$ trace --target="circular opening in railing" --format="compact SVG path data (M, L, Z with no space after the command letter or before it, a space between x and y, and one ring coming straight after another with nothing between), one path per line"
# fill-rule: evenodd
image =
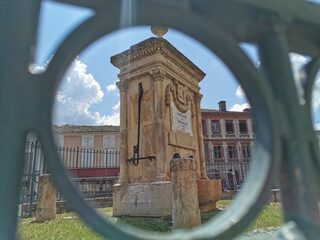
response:
M101 25L91 19L74 31L62 44L48 65L47 76L56 81L61 80L54 99L52 130L56 145L55 149L49 146L50 140L43 134L45 152L53 178L71 210L75 210L88 224L106 237L114 238L114 234L123 239L131 235L147 239L155 239L155 232L196 227L187 233L196 240L205 230L211 237L220 236L228 229L235 227L229 234L233 235L246 227L261 208L271 186L269 177L273 167L270 160L273 148L272 121L270 104L267 100L268 89L261 80L255 66L238 45L217 29L205 31L203 36L198 36L192 31L195 27L176 24L171 26L194 37L197 41L177 31L157 26L152 27L153 37L149 27L138 27L117 31L112 21L102 21ZM146 236L116 226L124 223L154 232ZM79 196L79 192L94 207L102 214L96 214ZM83 51L85 47L103 35L112 32ZM184 239L182 231L174 231L172 236ZM68 180L57 159L59 158L69 176ZM101 216L117 223L111 226L109 221L103 222ZM242 86L252 106L252 111L243 92ZM219 211L215 220L206 220ZM232 199L218 203L226 195ZM231 204L230 208L223 210L216 209ZM214 210L205 216L200 213ZM253 170L248 172L249 162ZM233 80L238 79L242 87ZM232 195L240 191L239 197ZM202 223L202 228L195 228ZM253 154L253 144L256 150Z
M149 27L141 27L118 31L105 37L89 47L74 59L64 76L56 93L53 117L53 130L58 154L77 189L89 203L111 219L150 231L170 231L175 223L177 227L192 227L205 222L231 204L236 194L240 192L249 170L253 150L255 135L250 106L242 88L224 64L205 47L193 39L179 32L159 27L152 27L153 37ZM58 190L56 197L59 204L59 213L72 207L72 203L67 205L63 196ZM255 52L252 47L244 46L255 62ZM191 204L180 210L184 202ZM193 216L187 221L191 211Z

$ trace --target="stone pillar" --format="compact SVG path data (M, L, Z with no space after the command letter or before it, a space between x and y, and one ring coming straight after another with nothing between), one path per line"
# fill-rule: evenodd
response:
M120 176L119 180L120 184L127 183L128 181L128 151L127 130L127 97L128 85L126 81L122 80L116 83L120 91L120 127L121 125L120 132Z
M175 159L171 160L170 164L172 179L172 220L173 228L189 228L194 227L201 224L200 212L199 208L198 195L197 183L196 176L196 163L194 159L190 158L191 159Z
M226 134L225 121L224 119L220 119L221 134L221 138L226 138Z
M41 222L49 220L52 220L56 218L56 191L51 179L51 175L47 174L39 176L39 180L38 195L38 199L36 211L36 220L37 222Z
M223 142L223 146L224 160L226 162L228 162L228 153L227 144L224 140Z
M242 148L241 143L239 139L238 140L236 144L237 148L236 146L237 150L237 159L240 161L244 160L242 158L242 151L241 146Z
M200 177L204 179L208 179L206 172L205 158L204 151L204 144L202 129L201 114L200 103L202 96L201 94L195 94L195 107L196 112L195 116L197 117L197 122L198 138L199 154L200 160L199 158L200 166Z
M153 79L154 103L154 113L155 120L154 118L155 126L154 124L155 130L155 144L156 166L157 164L156 173L156 181L162 181L166 180L165 171L166 173L166 144L167 144L165 136L165 130L164 113L165 109L164 90L164 85L165 73L163 70L155 68L157 69L153 69L149 72Z
M234 131L235 136L237 139L240 138L239 122L239 120L238 119L234 119L233 121Z
M253 124L252 120L248 119L247 122L248 132L249 138L254 138L253 133L253 125L251 124Z

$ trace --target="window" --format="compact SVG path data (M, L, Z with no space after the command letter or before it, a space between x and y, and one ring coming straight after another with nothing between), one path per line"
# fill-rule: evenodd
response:
M214 171L213 179L221 179L221 177L218 170L217 169L214 169L213 173Z
M231 120L227 120L225 121L226 129L226 133L229 134L234 134L233 121Z
M203 135L206 136L207 136L207 131L208 133L207 128L206 120L202 120L202 125Z
M82 147L86 148L90 148L94 146L94 136L92 135L86 135L82 136Z
M240 134L248 134L247 121L245 120L240 120L239 122L239 126Z
M115 147L115 135L105 135L103 138L103 144L104 148L109 149L114 149Z
M222 147L220 146L215 146L213 147L214 157L215 161L217 159L221 159L222 157Z
M219 120L212 120L211 123L211 131L213 136L215 135L219 135L221 130L220 129L220 124Z
M209 158L209 146L207 142L204 144L205 158L208 162Z
M247 159L251 158L251 149L249 144L243 144L242 147L242 155L243 159Z
M228 158L231 160L235 160L237 157L237 150L236 146L228 146Z

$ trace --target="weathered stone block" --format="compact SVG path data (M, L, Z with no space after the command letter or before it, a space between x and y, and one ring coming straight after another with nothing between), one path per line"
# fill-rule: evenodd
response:
M51 177L48 173L39 177L38 201L36 211L36 221L40 222L50 220L52 220L56 218L56 190L52 182Z
M170 164L172 175L172 206L173 204L172 213L172 222L173 228L190 228L201 224L200 212L199 208L198 195L196 176L196 162L191 158L189 159L175 159L171 160Z
M167 181L161 181L157 182L136 183L130 184L118 184L114 185L113 192L113 216L148 216L153 217L168 216L171 214L172 204L172 192L171 182Z
M216 203L221 197L222 191L221 184L221 180L217 179L218 180L202 179L198 179L197 182L198 193L198 197L199 205L201 213L207 212L216 209Z

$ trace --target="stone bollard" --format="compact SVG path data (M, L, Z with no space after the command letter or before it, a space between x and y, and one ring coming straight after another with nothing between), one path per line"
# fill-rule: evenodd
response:
M173 228L190 228L201 224L200 212L199 207L197 186L196 173L196 163L194 159L190 158L191 159L175 159L171 160L170 165L171 172L172 178L172 222Z
M51 179L51 175L47 174L44 174L39 177L38 198L36 212L36 221L38 222L42 222L48 220L52 220L56 218L56 190L53 184Z

